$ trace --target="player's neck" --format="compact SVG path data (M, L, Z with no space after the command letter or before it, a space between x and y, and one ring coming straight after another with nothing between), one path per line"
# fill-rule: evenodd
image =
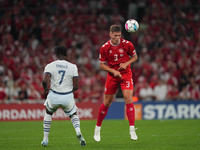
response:
M118 46L120 43L120 39L119 41L115 43L110 40L110 44L113 46Z
M63 60L67 61L67 58L65 56L61 56L57 58L59 59L57 60Z

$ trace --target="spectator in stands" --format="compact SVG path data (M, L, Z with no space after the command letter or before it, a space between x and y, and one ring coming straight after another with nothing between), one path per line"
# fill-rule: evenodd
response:
M99 82L98 82L94 84L93 83L91 94L90 96L91 102L95 102L95 103L99 102L100 103L103 98L103 92L104 92L102 88L103 85Z
M91 92L92 92L91 88L89 84L86 84L82 86L82 89L80 93L79 94L79 100L80 98L82 102L90 102L91 98L90 95L91 97Z
M18 81L20 85L25 82L29 82L29 84L33 84L37 91L41 91L32 79L38 70L44 70L44 65L56 59L49 54L53 47L61 43L71 50L71 61L79 65L82 64L91 66L90 72L98 72L99 70L97 59L100 47L109 39L107 32L107 27L112 23L118 23L123 26L123 22L127 19L128 9L121 7L126 2L113 0L111 1L77 1L70 0L66 1L33 1L8 1L1 1L0 30L0 65L0 74L4 82L8 75L8 70L12 73L14 83ZM198 89L200 88L200 65L199 60L200 54L199 21L200 15L198 7L200 1L191 1L187 0L183 1L157 1L144 1L145 11L138 14L137 18L140 24L140 30L134 34L124 34L134 42L139 58L139 62L133 64L133 73L136 86L134 91L137 97L139 95L140 87L137 83L141 73L145 74L145 80L150 81L150 85L153 89L157 83L158 74L163 80L168 81L167 85L172 84L178 85L179 91L184 91L185 87L189 87L193 99L199 99ZM195 77L196 87L192 87L189 77ZM82 72L84 79L90 80L94 77L86 76L86 72ZM5 84L10 89L16 84ZM7 98L17 97L9 94ZM106 76L102 74L102 80L105 80ZM171 71L172 78L168 75ZM136 6L140 3L135 1ZM97 80L97 77L94 73L93 75ZM195 10L195 13L189 10ZM21 74L23 71L23 80ZM82 88L78 91L81 93ZM77 43L73 44L74 40ZM93 88L90 92L93 93Z
M184 86L180 92L179 95L180 100L191 100L191 95L186 86Z
M190 84L187 86L189 91L190 91L192 101L193 100L200 100L200 92L199 85L195 82L195 78L193 77L191 77L190 80Z
M179 82L179 90L181 90L186 86L190 83L189 82L190 74L189 69L184 69L182 74L180 75Z
M146 101L152 101L153 100L153 96L154 96L153 90L147 81L144 83L144 87L141 88L139 92L139 100Z
M0 63L0 76L4 76L3 75L5 71L5 65L3 60L1 58Z
M35 88L32 84L29 85L29 89L28 92L29 90L28 94L28 98L31 99L41 99L41 95L40 94Z
M19 86L18 82L14 82L14 83L11 89L10 90L10 98L13 102L13 100L17 100L19 97L19 93L21 90Z
M18 99L21 101L27 100L28 98L28 88L27 83L23 83L20 88L18 95Z
M166 96L166 99L169 100L175 101L179 99L179 90L177 86L175 85L169 85L168 88L168 92Z
M4 82L0 81L0 104L1 102L5 103L7 101L8 97L7 92L8 92L6 86L6 84Z
M154 96L156 101L165 101L167 97L166 98L168 91L167 86L164 80L160 79L159 79L158 83L154 88Z

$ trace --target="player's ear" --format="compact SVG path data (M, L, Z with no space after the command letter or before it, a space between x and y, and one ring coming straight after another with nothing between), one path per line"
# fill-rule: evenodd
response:
M109 32L109 33L110 38L112 33L110 32Z

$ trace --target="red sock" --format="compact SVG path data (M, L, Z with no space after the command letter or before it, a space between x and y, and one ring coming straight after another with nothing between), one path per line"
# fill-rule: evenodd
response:
M135 118L135 113L134 104L132 103L128 104L126 104L126 113L129 121L129 125L132 126L134 126Z
M96 123L97 126L101 126L102 122L106 115L108 111L108 108L110 107L107 107L102 103L99 109L97 121L97 125Z

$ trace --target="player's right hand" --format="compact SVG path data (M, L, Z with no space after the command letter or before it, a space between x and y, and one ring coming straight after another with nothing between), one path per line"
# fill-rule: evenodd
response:
M119 71L115 70L113 74L115 77L119 77L119 78L123 79L121 73Z
M127 64L125 63L120 63L118 70L126 70L127 66Z

